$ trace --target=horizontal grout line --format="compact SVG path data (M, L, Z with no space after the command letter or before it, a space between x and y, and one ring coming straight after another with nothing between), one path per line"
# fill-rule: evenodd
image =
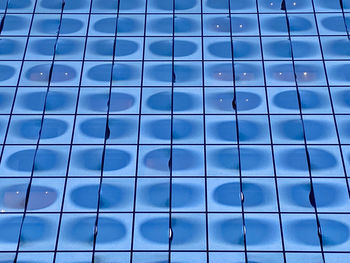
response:
M285 252L295 254L293 253L304 254L302 253L309 254L322 254L319 250L285 250L284 251L280 250L255 250L247 249L246 251L249 253L259 253L266 254L277 253L281 253ZM61 253L92 253L94 250L75 250L19 250L19 254L24 253L22 254L29 253L52 253L56 252ZM171 249L172 253L180 252L185 253L191 253L197 252L208 253L244 253L246 250L210 250L212 249L206 250L193 250L189 249L183 250L175 249ZM130 250L103 250L95 249L96 253L104 253L102 252L110 253L114 253L112 252L119 253L124 252L128 253L132 252L136 253L140 252L149 253L168 253L169 251L168 249L162 250L153 249L145 250L140 250L136 249ZM324 254L349 254L350 250L337 251L324 249ZM0 250L0 253L14 253L17 251L5 250Z
M110 179L153 179L169 179L171 175L165 176L161 175L157 176L144 176L140 175L134 176L126 176L128 175L123 176L103 175L103 178L107 180ZM213 176L209 175L202 176L184 175L173 175L173 178L184 179L207 179L205 178L214 179L239 179L240 176L231 176L233 175L227 176L217 175ZM266 176L260 175L262 176L247 175L249 176L242 175L241 177L247 179L276 179L274 178L281 179L309 179L309 176L284 176L276 175ZM324 179L343 180L348 178L344 176L318 176L312 175L312 179ZM100 176L89 175L89 176L68 175L69 179L83 179L81 178L90 179L100 179ZM50 176L46 176L34 175L33 178L40 179L64 179L68 177L65 176L56 176L54 175ZM15 175L11 176L0 176L0 179L29 179L31 176L20 176Z
M174 11L164 12L146 12L148 13L142 12L128 12L120 11L119 14L120 16L125 15L167 15L172 16ZM88 14L95 15L116 15L118 12L76 12L64 11L63 14L66 15L90 15ZM260 14L265 15L265 14L272 15L284 15L284 11L266 12L246 12L242 11L238 12L234 12L230 11L231 15L245 15L249 14L254 15ZM60 15L60 11L54 12L13 12L9 9L6 13L13 15L31 15L35 14L46 15ZM228 15L230 12L202 12L204 13L198 12L179 12L175 11L175 15L202 15L200 14L207 15ZM315 11L317 12L309 11L288 11L288 14L342 14L342 11ZM345 11L344 14L350 14L350 12ZM4 14L0 12L0 15ZM253 8L256 9L256 7Z
M232 62L232 60L222 59L221 60L217 59L216 60L212 59L205 60L191 59L186 60L182 59L175 59L175 62L184 62L188 63L197 62L216 62L225 63ZM126 60L127 59L114 59L115 63L116 62L146 62L169 63L173 60L160 59L160 60L153 59L155 60L148 59L150 60L139 60L135 59L135 60L130 59ZM323 62L321 61L330 62L349 62L350 58L348 59L323 59L325 60L319 59L295 59L295 61L302 62ZM275 60L277 59L271 60L267 59L263 60L259 59L254 60L250 59L235 59L235 62L292 62L292 60L287 59ZM82 60L74 59L55 59L55 62L82 62ZM84 62L112 62L113 59L109 60L85 59ZM49 62L53 59L49 59L45 60L45 59L38 60L27 59L23 62ZM0 58L0 62L21 62L24 61L19 59L7 60L8 59L1 60Z
M290 215L314 215L316 212L307 212L303 211L293 212L263 211L246 211L245 209L244 214L259 215L277 215L281 214ZM192 211L187 211L185 210L181 211L177 211L172 208L172 214L195 214L199 215L214 214L220 214L241 215L243 212L235 211ZM50 215L70 214L85 215L96 215L97 212L90 211L49 211L41 212L27 211L26 214L36 215L34 214L43 215L47 214ZM169 211L164 209L164 211L132 211L134 210L126 211L105 211L102 210L99 214L157 214L164 214L164 215L169 213ZM332 212L334 211L327 212L323 212L319 211L318 214L329 215L349 215L350 217L350 212ZM24 212L8 212L6 211L4 212L0 211L0 218L2 214L20 215Z
M304 143L287 144L287 143L281 144L283 143L273 143L275 144L267 143L241 143L237 144L237 143L213 144L209 143L205 144L201 143L189 143L185 144L177 143L176 142L171 144L169 143L153 143L155 144L149 143L130 144L124 143L125 144L110 143L106 143L106 145L111 146L138 146L136 145L145 146L157 146L161 147L173 145L176 146L218 146L223 147L236 146L240 145L241 146L255 146L259 147L264 146L304 146ZM39 143L39 145L44 146L98 146L102 146L105 144L92 143L88 144L74 143L70 144L60 143L61 144L55 143ZM350 146L350 144L341 144L333 143L335 144L323 143L325 144L319 143L308 143L305 145L312 146L318 146L316 147L325 146ZM0 144L0 146L6 147L9 146L13 147L14 146L34 146L38 144L31 143L33 144L27 143L28 144L22 143L23 144L18 143L9 143L5 144ZM100 139L103 140L103 138Z

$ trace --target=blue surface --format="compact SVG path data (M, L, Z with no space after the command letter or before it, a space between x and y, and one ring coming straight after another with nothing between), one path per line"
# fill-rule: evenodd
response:
M66 0L62 10L62 0L0 0L0 18L4 25L0 33L0 262L47 263L51 262L148 263L345 263L350 262L350 193L348 176L350 169L350 42L348 38L350 26L350 0L285 0L286 10L281 10L282 0L100 0Z

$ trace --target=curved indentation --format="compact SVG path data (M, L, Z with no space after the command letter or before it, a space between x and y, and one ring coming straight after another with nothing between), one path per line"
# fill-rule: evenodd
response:
M227 17L217 17L211 18L207 20L207 27L210 31L215 32L231 32L231 30L233 34L240 33L246 33L256 29L256 22L254 19L246 17L238 17L234 16L236 17L232 17L231 21L232 25L232 28L230 28L230 19Z
M9 156L7 160L7 165L10 169L19 171L24 172L28 172L32 171L35 151L34 149L26 149L28 150L23 150L16 152ZM55 151L46 149L38 149L35 161L34 169L37 171L45 171L53 169L59 165L61 161L61 157L59 153Z
M298 1L293 0L295 1L286 1L285 6L286 4L286 9L290 12L291 12L307 8L308 7L307 3L309 3L302 0ZM281 10L281 1L262 0L258 2L265 8L269 8L269 9L278 11L282 12L284 10Z
M66 108L73 103L73 99L69 94L65 92L55 91L49 91L46 101L46 111L49 111L62 110ZM47 93L43 91L41 92L34 92L28 93L21 97L20 98L21 105L30 110L37 111L43 111L44 103L46 94Z
M346 34L344 22L343 17L340 15L336 15L338 16L333 16L327 17L321 20L321 23L323 27L329 30L336 32L340 32L344 34ZM346 17L346 24L349 25L350 23L350 18Z
M312 29L312 24L308 19L298 16L290 16L289 19L291 32L299 32L306 31ZM287 33L288 31L287 32L286 18L283 16L277 16L279 17L274 17L267 19L265 25L268 30L276 32L280 32Z
M324 139L330 136L330 132L332 128L328 122L315 120L305 120L304 118L304 122L307 140L317 140ZM302 123L300 119L295 119L291 120L283 121L277 124L277 128L281 135L286 138L294 140L303 140L304 138L303 134Z
M247 232L247 239L249 239L249 245L256 245L270 243L275 237L274 233L275 233L273 225L268 220L256 219L252 219L246 218L245 220ZM228 219L220 221L215 224L215 228L217 231L215 234L218 238L227 244L232 244L230 245L238 244L243 245L244 240L242 228L242 219L238 218L234 219Z
M194 20L190 18L184 17L176 17L175 20L175 33L189 33L194 32L197 28L198 30L199 26L198 23ZM173 21L172 17L167 17L169 18L161 18L153 20L150 21L149 25L149 29L150 29L159 33L166 33L171 34L173 31Z
M324 52L326 52L331 55L338 56L346 57L350 56L350 47L348 38L340 39L337 38L336 40L328 40L327 42L323 43Z
M117 112L126 110L131 108L135 103L135 97L129 94L120 92L112 92L110 106L110 111L113 112ZM89 109L100 112L106 112L107 110L107 103L109 98L109 94L96 93L95 93L87 95L84 99L84 102Z
M174 148L172 155L172 170L174 171L187 170L195 168L199 165L198 157L196 153L191 150L178 148ZM170 156L170 149L163 148L157 149L151 151L146 154L143 161L146 166L152 169L156 170L165 171L169 171L169 165L168 167Z
M118 39L116 43L116 50L115 55L118 56L126 56L130 55L134 53L138 50L139 46L138 42L128 40L120 39ZM113 50L114 40L110 39L106 40L100 40L94 41L91 47L91 49L95 54L105 56L113 56Z
M254 93L248 92L237 91L236 94L236 98L237 110L240 111L246 111L254 109L261 105L262 101L261 97ZM217 92L219 93L214 93L210 95L208 99L208 103L214 108L221 111L227 111L232 112L233 110L232 108L233 92Z
M141 235L146 239L152 242L160 244L168 244L169 240L169 218L160 217L148 220L141 224L140 229ZM193 220L186 219L173 217L172 220L172 230L173 234L172 245L180 245L188 243L197 239L199 235L199 228L197 223Z
M285 58L291 58L292 54L291 52L290 41L288 40L282 40L278 41L275 41L267 43L266 43L265 47L267 51L274 55L278 57ZM293 47L293 53L295 57L299 58L303 58L312 56L316 54L317 47L311 42L296 40L293 39L292 43Z
M199 68L196 66L189 64L177 64L174 66L175 76L176 76L175 81L177 83L187 82L195 80L199 78L201 73ZM172 64L162 64L160 65L155 65L150 68L150 77L155 80L163 82L172 82L173 77L172 72L173 67Z
M82 132L86 135L90 137L97 138L104 138L105 136L106 122L106 118L90 118L92 119L87 119L80 124L80 128ZM109 123L110 135L109 139L114 139L123 137L127 135L132 129L132 124L130 121L122 119L110 118L109 119Z
M230 22L229 17L214 17L216 18L211 18L206 21L208 30L212 31L213 32L230 32ZM233 31L232 33L234 33Z
M34 53L48 56L52 56L54 53L54 49L56 40L54 38L50 39L43 39L35 40L32 49ZM64 39L60 38L58 42L56 51L56 55L68 55L73 54L78 51L80 47L78 41L71 39Z
M118 0L95 0L94 2L94 6L95 6L99 9L106 9L117 10L118 4ZM125 3L123 2L132 2L130 3L139 2L136 0L130 0L126 1L123 1L119 4L121 5Z
M244 41L234 41L234 58L238 59L243 58L250 57L258 53L255 51L259 48L258 47L250 42ZM208 51L212 54L219 57L224 58L232 58L231 49L231 42L227 41L218 41L220 42L215 42L209 45L208 47Z
M0 77L0 81L5 81L9 79L14 76L15 72L15 69L13 67L5 65L0 65L0 73L1 71Z
M112 80L115 81L122 81L134 79L136 78L137 72L136 74L137 68L136 70L134 66L131 66L127 64L115 63L113 69L113 75ZM111 78L111 74L112 66L111 64L100 64L102 65L97 65L89 69L88 73L88 77L91 79L98 81L109 82Z
M199 199L200 192L199 187L193 185L181 183L172 183L172 200L171 204L173 208L181 208L190 206L194 205L198 203ZM169 208L170 203L169 200L169 194L170 188L169 183L158 183L145 187L142 191L142 201L143 201L155 207L164 208Z
M62 7L62 0L42 0L40 5L44 8L49 9L53 9L60 10ZM65 5L65 10L73 10L80 9L85 6L86 6L87 1L85 0L76 0L72 1L67 1Z
M23 25L25 25L29 23L29 21L22 16L18 15L6 15L6 17L3 30L4 32L9 31L15 31L23 29ZM13 2L15 1L11 1L9 2Z
M332 67L328 74L331 74L332 78L336 80L348 82L350 82L350 76L348 73L350 69L350 64L346 64L342 63L342 64Z
M14 128L17 136L28 139L36 139L39 137L39 133L42 122L42 119L27 119L29 120L24 120L17 122ZM40 138L43 139L49 139L61 136L67 131L69 125L65 121L57 119L49 118L45 118L43 122L43 127L42 132Z
M310 64L301 64L295 65L296 80L295 79L294 72L292 64L278 64L269 67L270 72L270 76L274 79L279 81L290 82L294 82L297 80L299 84L299 82L310 82L314 81L321 80L323 76L323 69Z
M264 151L256 149L250 148L240 148L241 166L241 170L253 170L261 168L266 166L268 161ZM239 168L238 156L238 152L236 148L222 148L224 149L215 150L212 154L211 158L217 167L229 170L238 170Z
M116 56L125 56L130 55L134 53L138 50L139 46L139 45L137 42L128 40L118 39L116 43ZM103 49L103 46L99 46L98 50L99 49ZM112 51L111 54L113 53Z
M293 238L294 242L300 243L312 246L319 246L319 240L317 234L317 228L315 219L302 219L293 221L288 224L288 231L289 235ZM349 238L350 231L348 226L341 222L335 220L329 219L321 219L320 223L322 230L322 238L324 246L333 246L342 244L346 242Z
M277 106L284 109L293 110L298 110L299 108L297 94L296 90L287 90L289 91L284 91L279 93L275 95L273 99L273 103ZM313 109L322 107L325 103L325 99L318 93L313 91L307 90L299 90L300 96L301 96L301 100L302 108L305 109Z
M55 189L47 186L42 186L32 185L30 188L30 193L27 205L27 210L35 210L42 209L48 207L54 203L57 199L58 194ZM24 209L26 200L26 196L28 185L26 184L16 184L18 185L13 185L6 188L2 191L2 202L4 207L14 209Z
M99 185L95 184L86 185L80 186L74 189L73 190L70 195L71 200L77 205L84 208L92 209L96 209L98 204ZM106 209L118 206L122 204L125 197L124 189L118 186L106 183L103 183L101 187L100 204L100 209Z
M2 38L4 39L0 39L0 56L6 55L10 55L17 54L20 52L20 42L12 39L10 39ZM1 68L0 71L1 72L2 72ZM1 80L1 76L0 78Z
M349 139L350 137L350 121L343 121L345 122L341 122L341 126L339 126L339 128L341 131L342 136L345 136L343 137ZM340 124L339 122L338 125Z
M231 18L232 29L231 27L231 29L233 34L238 33L246 33L255 30L257 27L256 22L256 18L251 18L242 16L238 17L239 16L235 16ZM234 1L237 2L239 1Z
M192 8L196 6L197 0L176 0L175 3L175 10L180 11L187 10ZM154 6L162 10L172 11L173 9L173 1L171 0L157 0L153 1Z
M9 1L8 6L9 9L19 9L26 8L30 6L31 6L31 2L33 1L29 0L18 0L16 1Z
M190 138L196 135L198 130L198 126L197 123L189 120L179 119L174 119L173 122L173 129L172 136L174 140ZM150 122L146 124L145 128L147 133L151 136L158 139L165 140L170 140L171 134L171 119L162 119L160 120L155 120Z
M233 121L223 121L211 126L211 133L217 138L226 141L231 141L229 142L237 141L236 126L236 122L232 120ZM242 142L253 140L258 138L262 136L261 127L259 123L251 121L244 120L240 120L238 121L239 131L239 140Z
M102 215L99 215L98 224L97 240L95 241L98 243L107 243L120 240L124 238L127 232L126 228L123 222L119 220L112 218L106 217ZM70 222L67 228L67 232L71 240L78 242L89 243L90 245L94 238L94 226L96 221L96 217L92 216L88 217L78 218Z
M98 9L100 9L105 10L105 9L109 10L113 10L116 12L118 8L118 0L95 0L94 2L94 6ZM129 0L125 1L120 1L119 10L122 11L127 10L131 10L137 8L144 8L144 3L140 0Z
M226 0L207 0L206 3L207 6L214 9L224 9L227 13L228 7L228 1ZM230 3L231 10L238 10L245 9L251 7L255 7L250 4L249 1L235 1L231 0Z
M119 170L125 167L130 163L131 159L131 154L123 150L115 149L105 149L104 171L112 171ZM101 170L102 160L102 149L89 149L87 150L81 150L78 154L79 165L84 169L97 171Z
M332 9L339 11L340 9L339 1L334 1L322 0L318 0L317 3L321 6L325 8Z
M241 207L241 200L240 183L226 183L220 185L214 190L213 197L216 202L224 205L228 206ZM244 204L245 207L254 207L262 205L266 202L266 198L269 194L267 190L259 184L243 182Z
M0 94L0 109L6 107L8 105L9 105L11 98L12 97L8 94L3 92L1 93Z
M322 170L332 168L337 165L337 160L333 154L323 149L309 148L308 150L310 155L310 159L311 165L312 170ZM291 169L297 170L301 170L308 171L308 165L307 167L305 148L299 148L297 149L289 150L284 152L281 156L282 157L283 165Z
M39 241L43 241L51 238L50 232L52 227L51 223L44 219L44 217L34 216L30 215L26 215L21 235L21 241L27 242L27 243ZM18 239L20 227L22 219L22 216L16 216L14 217L7 217L1 220L0 221L0 226L2 230L2 234L0 236L0 240L11 243L18 244Z
M151 96L147 99L147 106L155 110L168 111L172 110L171 109L171 96L172 96L171 92L166 91L162 92L159 92ZM184 92L176 92L176 90L173 94L174 105L173 108L174 111L185 111L193 109L196 102L194 96L188 93Z
M75 78L77 74L76 70L72 67L66 65L60 64L55 64L53 68L53 74L52 72L51 82L62 82L71 80ZM32 67L27 70L26 75L25 75L28 80L40 82L48 82L49 80L49 74L51 65L49 64L40 64L42 65L37 65Z
M223 63L219 64L215 64L208 66L208 77L209 77L216 80L223 81L233 81L233 70L232 63Z
M69 18L63 18L61 23L61 27L60 34L70 34L75 33L79 31L83 28L84 25L82 21L77 19ZM39 32L47 34L56 34L58 30L60 23L60 19L42 19L37 22L36 28L37 28Z
M232 63L222 63L220 64L213 64L209 66L208 67L208 74L210 78L220 81L229 81L233 82L233 70ZM256 80L257 77L261 77L259 75L259 68L257 65L244 63L236 63L234 68L235 72L235 80L238 81L251 81Z
M336 104L339 104L339 106L348 107L350 107L350 92L347 90L342 90L344 91L340 91L335 94L334 98L336 102Z
M95 22L93 26L96 31L103 33L114 34L115 32L116 24L116 20L115 16L110 18L104 18L99 20ZM118 33L131 33L137 31L139 27L139 23L137 20L130 18L124 17L120 17L118 20Z
M343 204L342 203L341 187L339 185L330 183L323 183L313 182L316 203L317 207L332 207ZM298 184L294 184L285 188L283 191L288 198L288 202L289 202L298 206L307 208L311 207L309 196L311 188L309 183L302 183Z
M177 57L183 57L188 56L192 54L197 50L197 46L194 42L185 40L175 40L174 45L174 56ZM160 40L162 41L153 42L149 47L152 53L156 54L157 55L167 57L171 57L172 55L172 49L173 45L172 41L164 40Z

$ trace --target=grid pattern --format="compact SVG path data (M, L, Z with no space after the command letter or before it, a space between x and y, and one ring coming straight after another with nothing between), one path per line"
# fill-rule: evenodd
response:
M348 173L350 158L350 62L349 17L350 1L308 0L77 0L0 0L0 262L112 262L157 263L165 262L222 263L226 262L293 263L301 262L320 263L350 262L350 195Z

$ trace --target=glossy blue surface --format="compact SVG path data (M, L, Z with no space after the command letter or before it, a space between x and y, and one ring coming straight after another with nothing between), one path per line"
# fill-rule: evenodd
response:
M128 263L350 263L350 105L350 0L284 0L286 11L282 7L282 0L65 0L65 5L59 0L0 0L0 162L0 262L39 263Z

